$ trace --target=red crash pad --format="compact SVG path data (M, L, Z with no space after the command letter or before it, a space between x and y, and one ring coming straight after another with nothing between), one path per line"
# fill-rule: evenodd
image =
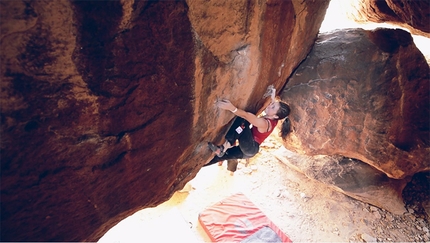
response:
M248 242L250 239L258 237L259 242L292 242L273 222L242 193L237 193L207 208L199 214L199 221L205 231L213 242ZM272 240L263 241L261 235L267 235L271 233L274 235L265 238Z

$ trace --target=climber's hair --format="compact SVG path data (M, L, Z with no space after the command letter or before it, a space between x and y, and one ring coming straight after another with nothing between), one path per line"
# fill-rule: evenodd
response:
M277 115L279 120L286 118L290 113L290 109L289 105L284 102L280 101L278 101L280 106L279 107L279 108L276 114Z
M282 125L279 136L280 135L281 136L284 141L286 137L291 131L291 124L289 119L288 116L289 115L291 110L288 104L284 103L286 102L279 101L280 108L279 108L277 113L276 115L278 116L278 120L285 119L282 124Z

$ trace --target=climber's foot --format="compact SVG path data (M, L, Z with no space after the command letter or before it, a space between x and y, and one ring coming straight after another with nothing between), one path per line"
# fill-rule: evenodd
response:
M208 142L208 145L211 150L219 157L221 157L226 153L223 150L223 145L219 146L217 146L210 142Z

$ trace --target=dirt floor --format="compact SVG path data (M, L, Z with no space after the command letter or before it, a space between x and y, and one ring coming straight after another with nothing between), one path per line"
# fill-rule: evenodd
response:
M129 217L110 230L99 242L211 242L198 222L198 214L207 207L237 192L242 192L258 207L294 242L428 242L430 238L428 218L424 208L429 206L429 174L424 174L412 181L407 187L404 192L408 213L401 215L395 215L366 203L360 202L308 178L285 165L275 158L274 153L281 148L281 144L275 132L262 144L260 153L249 161L249 165L245 167L245 161L241 161L236 172L232 176L226 168L226 161L223 166L214 165L202 168L195 178L186 186L182 192L176 192L170 200L156 207L142 210ZM300 159L299 155L294 159Z

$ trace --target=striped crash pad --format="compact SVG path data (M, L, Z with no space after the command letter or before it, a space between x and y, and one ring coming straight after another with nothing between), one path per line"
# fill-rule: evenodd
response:
M212 242L241 242L245 243L252 242L292 242L273 222L242 193L238 193L232 195L209 207L202 211L198 216L199 222L206 233L207 233Z

